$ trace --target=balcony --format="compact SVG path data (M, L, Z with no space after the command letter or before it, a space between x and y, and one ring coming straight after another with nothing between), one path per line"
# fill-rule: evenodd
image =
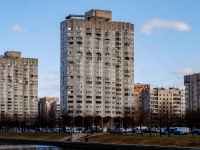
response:
M86 28L86 33L91 33L92 31L92 29L90 28Z
M93 35L90 33L86 33L86 37L91 37Z
M110 38L110 35L105 35L105 39L110 40L111 36Z
M97 33L101 33L101 29L96 29L95 32Z
M67 37L73 37L73 32L68 32L67 35Z
M121 34L116 34L115 37L117 38L121 38Z
M97 34L94 36L98 39L102 38L101 37L101 34Z

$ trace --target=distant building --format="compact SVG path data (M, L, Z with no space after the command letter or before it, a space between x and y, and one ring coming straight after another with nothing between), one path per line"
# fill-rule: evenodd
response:
M57 104L57 106L56 110L57 108L56 112L57 124L62 120L60 113L60 101L58 101Z
M185 92L186 102L186 109L198 111L197 110L199 111L200 107L200 91L199 93L200 89L200 73L194 73L196 74L186 75L184 77Z
M139 84L134 84L134 105L133 105L135 110L138 110L139 108L148 109L149 107L149 102L147 101L142 101L142 91L146 89L150 89L150 84L143 84L137 83Z
M180 125L186 110L185 94L185 90L183 90L176 88L171 88L167 89L163 88L156 88L152 89L144 89L142 92L142 104L146 104L149 103L149 108L144 106L143 107L143 108L151 110L150 111L153 123L151 124L158 125L158 122L159 114L166 114L174 118L176 120L173 120L175 124L175 122Z
M40 119L38 119L40 126L46 127L46 126L50 125L51 127L55 127L57 120L57 103L59 103L59 98L57 97L43 97L45 98L40 98L38 104L38 118Z
M0 81L1 79L0 97L1 105L0 110L1 108L0 120L2 120L6 118L10 120L17 121L22 121L26 120L28 125L29 124L28 120L32 122L37 118L38 110L37 104L38 100L38 59L34 58L25 58L21 57L21 52L13 51L8 51L4 53L4 55L0 57Z

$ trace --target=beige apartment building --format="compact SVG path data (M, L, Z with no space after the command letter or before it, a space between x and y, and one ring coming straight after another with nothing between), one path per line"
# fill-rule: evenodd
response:
M130 108L133 104L134 94L133 96L134 82L134 25L127 22L118 22L112 21L112 12L105 10L96 10L92 9L83 15L70 15L60 24L61 40L60 85L60 103L61 115L70 114L74 116L85 116L92 115L104 117L122 117L124 114L124 110Z
M0 102L1 108L0 106L1 112L0 119L2 120L6 118L9 118L10 120L17 121L23 121L23 119L30 120L28 119L29 117L32 121L37 117L38 111L38 107L37 109L38 103L38 59L32 58L25 58L21 57L21 52L13 51L6 51L3 56L2 54L0 57L0 79L1 81L0 86L1 84L0 93Z
M140 101L134 105L137 105L145 110L149 110L152 118L153 125L158 125L159 123L158 124L159 115L162 114L162 115L168 113L168 115L175 118L179 118L178 121L182 119L184 115L186 110L185 92L186 91L181 89L175 88L171 88L167 89L163 88L157 88L151 89L147 87L146 89L146 86L143 90L139 90L141 91L140 96Z
M197 111L198 110L200 109L200 91L199 93L200 89L200 73L196 73L189 75L185 75L184 78L185 91L186 95L185 93L186 101L186 109L193 110Z

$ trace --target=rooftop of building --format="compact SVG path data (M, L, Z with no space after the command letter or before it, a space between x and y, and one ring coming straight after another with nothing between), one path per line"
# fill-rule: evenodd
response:
M87 20L101 20L108 21L112 21L112 11L106 10L93 9L84 13L86 14L84 15L71 14L66 17L66 19L70 19L77 18Z
M22 58L24 57L21 57L21 52L19 51L6 51L5 53L4 51L4 55L0 55L0 58L15 58L13 59ZM29 58L32 59L37 59L35 58Z
M159 87L161 88L157 87L152 89L155 90L182 90L184 89L180 89L177 87L178 88L172 87L167 88Z

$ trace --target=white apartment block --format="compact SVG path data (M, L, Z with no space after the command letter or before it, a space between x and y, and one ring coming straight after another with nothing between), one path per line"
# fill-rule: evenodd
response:
M0 118L1 120L7 118L14 120L21 121L26 118L28 121L28 118L34 119L36 116L37 118L38 110L38 59L32 58L22 58L21 56L21 52L11 51L6 51L0 58L0 81L1 79L0 87L1 85L0 92L0 105L1 113Z
M92 115L104 117L123 117L124 111L132 106L134 97L133 93L134 85L134 24L123 22L116 22L112 21L112 12L104 10L94 10L94 9L85 13L85 15L69 15L60 25L61 40L60 59L60 103L61 115L70 114L74 116L83 116Z

